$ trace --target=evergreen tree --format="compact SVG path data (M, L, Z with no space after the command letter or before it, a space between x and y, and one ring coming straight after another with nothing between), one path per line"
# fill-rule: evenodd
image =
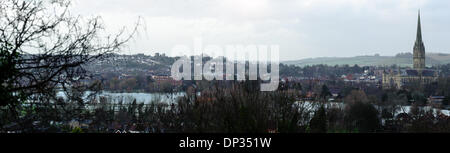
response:
M313 133L326 133L327 131L327 118L325 109L324 105L321 105L320 107L315 113L313 117L310 122L310 132Z
M320 99L321 98L325 100L328 99L326 98L332 95L329 89L326 85L323 85L322 88L320 95Z

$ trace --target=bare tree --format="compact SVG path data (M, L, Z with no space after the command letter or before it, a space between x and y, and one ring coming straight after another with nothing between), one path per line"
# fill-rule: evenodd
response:
M102 59L107 56L120 50L125 44L134 34L137 30L138 24L128 34L125 28L112 35L106 33L100 17L86 18L70 14L70 0L2 0L0 3L0 67L2 71L0 74L0 106L12 109L17 106L22 102L36 95L46 95L54 98L54 92L57 87L65 89L69 89L80 85L79 81L88 76L85 66L87 63Z
M52 88L59 84L63 85L82 78L85 71L82 65L119 50L131 36L121 39L124 29L118 35L110 35L102 37L103 28L99 17L84 20L80 17L73 17L68 10L70 3L64 0L58 1L34 1L8 0L0 2L1 7L0 16L0 48L3 54L2 58L6 61L5 65L12 65L16 72L5 82L13 86L7 91L12 92L31 90L29 91L46 91L41 89Z

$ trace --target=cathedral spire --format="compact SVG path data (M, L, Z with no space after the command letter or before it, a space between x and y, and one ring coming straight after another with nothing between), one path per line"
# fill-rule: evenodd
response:
M420 10L419 9L418 18L417 33L416 41L419 42L423 41L422 40L421 24L420 14Z
M420 11L419 9L418 16L417 34L416 41L414 46L413 55L413 61L414 69L421 70L425 68L425 49L424 44L422 39L421 20L420 15Z

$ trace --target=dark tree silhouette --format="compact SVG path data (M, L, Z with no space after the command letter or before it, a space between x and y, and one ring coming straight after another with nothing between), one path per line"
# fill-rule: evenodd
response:
M10 113L5 113L17 117L18 113L14 115L15 110L19 105L26 100L38 99L43 102L42 98L54 98L55 90L58 87L68 90L75 87L81 87L79 81L85 78L87 75L84 65L95 60L99 60L111 53L117 52L131 37L136 32L137 26L131 31L130 35L126 35L127 30L124 27L118 34L110 35L105 33L100 17L89 18L87 19L80 16L74 16L69 12L70 0L38 0L34 1L20 0L2 0L0 3L0 67L2 71L0 74L0 106L9 108Z
M313 117L310 122L310 132L313 133L326 133L327 131L327 120L326 111L324 105L321 105L317 111L315 113Z
M1 67L8 71L2 73L1 79L2 83L2 91L7 94L18 95L14 93L22 93L28 96L34 93L44 93L52 90L58 85L66 86L71 85L78 80L83 79L86 73L83 64L99 59L120 49L131 36L123 37L124 29L118 35L103 35L104 29L99 17L88 19L84 19L79 16L72 16L68 10L71 1L62 0L58 1L35 1L13 0L0 1L0 37ZM12 101L1 101L1 105L7 105L12 103Z
M325 100L329 97L332 96L332 95L329 89L326 85L323 85L321 90L320 97L321 98L324 100Z

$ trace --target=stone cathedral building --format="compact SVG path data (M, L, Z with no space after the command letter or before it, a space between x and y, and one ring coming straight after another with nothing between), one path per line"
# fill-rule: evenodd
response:
M438 77L438 71L431 70L426 68L425 55L425 48L424 44L422 40L422 34L420 16L420 10L419 12L417 30L417 34L416 39L413 50L413 69L402 69L386 71L383 73L383 77L382 81L383 85L383 88L401 88L405 85L413 83L427 84L436 81Z

